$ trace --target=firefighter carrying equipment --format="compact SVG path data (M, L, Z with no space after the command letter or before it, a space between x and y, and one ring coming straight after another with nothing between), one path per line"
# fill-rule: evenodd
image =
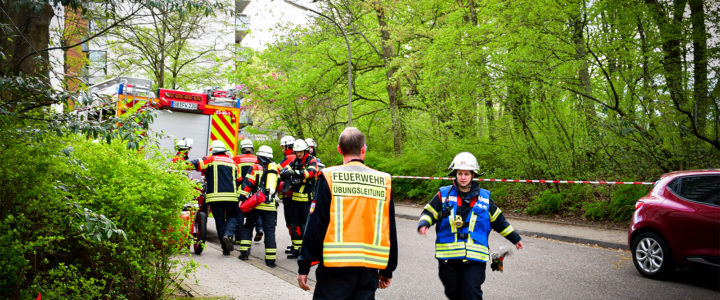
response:
M479 176L479 166L477 160L474 155L468 152L461 152L455 156L451 164L448 168L452 170L450 173L451 177L455 175L456 170L469 170L473 172L477 176Z
M306 152L303 157L299 158L297 157L281 171L281 176L283 183L282 191L286 191L292 190L292 196L291 200L305 202L309 201L311 192L315 182L317 170L317 160ZM304 140L300 140L304 144Z
M214 154L201 160L195 160L191 161L196 170L201 172L205 175L206 183L206 203L225 201L238 202L237 183L241 178L238 168L232 158L224 154ZM217 141L221 143L222 141Z
M365 267L379 269L383 269L387 267L390 254L390 236L384 233L390 232L390 222L389 217L391 186L391 178L389 174L372 169L359 162L353 161L344 165L326 168L322 174L327 181L332 195L330 205L330 218L323 244L323 265L329 267Z
M267 211L277 211L276 200L276 188L278 181L279 168L277 164L271 161L264 164L265 158L252 166L252 170L248 175L244 177L242 187L240 199L244 200L243 205L245 205L244 213L253 209L257 209ZM245 199L249 194L253 194L249 198ZM249 202L252 198L254 202Z
M222 153L227 151L227 148L224 142L220 140L214 140L211 142L210 149L213 154L218 153Z

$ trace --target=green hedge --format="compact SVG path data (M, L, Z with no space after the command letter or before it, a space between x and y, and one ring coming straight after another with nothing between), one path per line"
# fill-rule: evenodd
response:
M169 290L178 262L172 258L186 249L187 234L178 230L183 224L178 216L183 204L193 198L195 191L191 182L181 173L169 172L168 158L150 149L139 151L126 149L126 143L93 142L79 137L60 137L45 134L24 139L20 134L21 130L0 130L0 188L1 192L0 213L0 255L0 298L34 299L40 291L45 299L85 299L102 298L125 299L162 299Z

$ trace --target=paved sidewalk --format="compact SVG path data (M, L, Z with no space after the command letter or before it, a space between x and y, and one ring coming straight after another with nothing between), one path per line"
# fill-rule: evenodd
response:
M282 270L280 267L272 268L265 266L264 262L254 259L247 261L238 261L236 250L229 256L223 256L221 248L217 240L214 219L208 217L208 242L202 255L191 254L191 257L182 257L181 259L186 261L192 258L200 265L193 274L180 285L193 297L229 297L233 299L312 299L312 293L298 288L295 276L288 276L286 270Z
M627 230L605 229L587 225L577 224L568 224L541 220L528 217L505 216L510 223L521 235L530 236L534 236L569 242L585 244L597 245L601 247L608 248L627 250ZM396 205L396 217L401 218L415 220L419 218L424 206L414 205Z

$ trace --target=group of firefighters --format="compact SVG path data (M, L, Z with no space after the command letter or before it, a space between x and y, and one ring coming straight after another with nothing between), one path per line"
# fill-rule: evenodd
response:
M288 258L298 259L298 285L308 291L307 276L311 265L318 264L314 299L373 299L376 289L389 287L398 261L397 233L390 175L367 167L364 161L367 148L364 134L354 127L348 127L339 135L338 151L343 157L343 164L319 170L321 165L315 155L316 143L311 139L295 139L290 136L283 137L280 143L285 156L279 165L274 162L272 148L264 145L253 155L252 141L244 140L241 144L241 154L232 158L222 141L212 141L210 156L190 161L194 169L204 173L206 182L206 200L214 216L224 255L229 255L234 248L234 239L239 240L240 260L248 260L253 228L265 235L265 262L274 268L276 257L275 227L277 219L277 197L283 201L285 219L292 242L286 251ZM482 285L485 280L486 263L491 259L487 237L493 229L520 249L524 249L521 237L505 219L501 211L490 198L490 192L482 188L472 179L478 176L479 166L476 158L470 152L461 152L455 156L449 168L454 184L441 187L425 207L419 219L417 228L418 234L425 235L431 226L436 225L435 256L438 260L439 276L448 299L482 299ZM178 156L187 160L187 147L178 147Z
M239 259L248 261L252 240L259 241L264 237L266 266L275 267L277 248L275 236L275 228L277 221L278 197L283 202L285 219L292 243L285 251L288 258L295 258L299 256L305 224L311 207L312 193L316 179L319 161L315 156L317 144L312 138L296 139L291 136L284 136L281 141L284 157L280 164L273 162L273 149L266 145L260 146L256 153L252 140L243 139L240 144L240 154L233 157L223 142L219 140L212 141L210 147L210 155L202 158L189 161L193 169L202 172L205 178L205 199L215 219L216 227L224 255L228 255L239 245ZM177 152L173 161L188 160L188 154L192 145L184 139L176 143ZM253 239L252 230L257 230ZM263 201L257 201L259 195Z

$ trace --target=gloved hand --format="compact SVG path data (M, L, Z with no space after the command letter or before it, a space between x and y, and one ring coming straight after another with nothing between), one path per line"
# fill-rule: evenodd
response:
M247 196L241 195L238 197L239 201L239 202L243 202L247 200Z
M290 169L286 168L280 172L280 176L282 179L286 179L291 177L292 176L294 172Z
M305 175L304 171L300 170L294 170L293 173L293 177L294 177L298 179L304 179Z

